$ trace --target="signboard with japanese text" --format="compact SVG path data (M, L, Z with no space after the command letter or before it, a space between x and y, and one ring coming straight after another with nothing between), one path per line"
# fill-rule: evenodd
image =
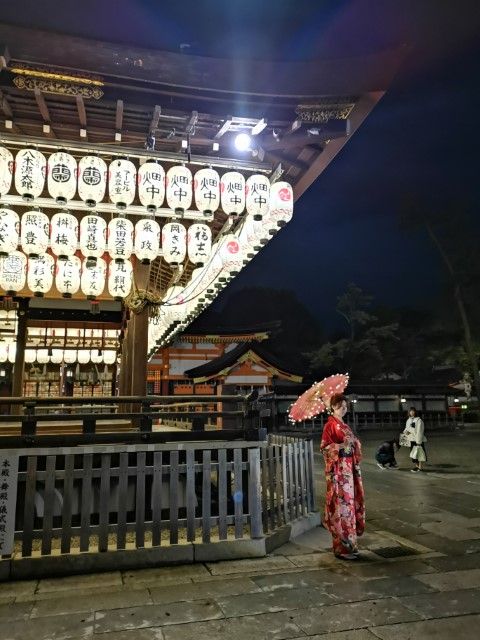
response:
M18 455L6 455L0 452L0 555L9 555L13 553L15 524L15 518L17 491L18 469Z

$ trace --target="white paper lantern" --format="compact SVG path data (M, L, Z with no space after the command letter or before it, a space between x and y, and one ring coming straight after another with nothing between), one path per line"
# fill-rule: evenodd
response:
M80 251L91 263L95 263L97 258L102 257L106 250L107 223L102 217L92 212L92 214L83 217L80 222Z
M86 364L90 362L91 354L90 350L84 349L79 349L77 355L78 362L81 364Z
M183 165L176 165L169 169L166 176L166 192L167 204L169 208L173 209L176 215L183 215L185 211L191 207L192 199L192 175L189 169Z
M68 200L72 199L75 195L77 184L77 163L74 157L67 152L62 150L51 155L48 160L47 169L47 185L48 191L51 197L55 198L56 202L60 204L66 204Z
M76 362L77 360L77 350L71 349L65 349L64 352L64 363L67 364L72 364Z
M137 177L138 193L141 204L146 207L149 212L154 213L158 207L161 207L165 198L165 172L162 166L155 160L150 159L140 166L138 172Z
M26 349L24 359L25 357L25 363L27 364L31 364L35 361L37 356L36 351L35 349Z
M4 340L0 341L0 363L5 363L8 359L8 342L7 344Z
M8 344L8 361L13 364L15 364L16 353L17 351L17 346L15 342L12 342Z
M162 309L165 311L171 322L175 321L178 322L182 320L184 316L185 307L184 302L185 304L184 288L181 286L175 285L166 290L162 303Z
M35 257L30 257L28 260L27 271L27 287L33 292L35 297L42 297L51 289L53 285L55 266L54 258L50 254L46 253Z
M24 253L17 251L13 251L7 256L0 257L0 288L4 289L7 295L14 295L24 288L26 280L26 273L27 259Z
M54 214L51 221L51 250L59 259L65 259L75 254L77 249L78 237L78 221L75 216L67 212Z
M13 156L9 150L4 147L0 147L0 196L7 194L10 190L13 176L14 167L14 163Z
M207 224L195 223L190 226L188 230L187 240L188 256L190 261L195 264L204 265L208 260L211 254L212 238L211 228Z
M34 256L46 253L49 241L50 221L47 215L39 210L33 210L23 213L21 220L21 226L20 243L23 250L29 256Z
M235 217L243 213L245 206L245 178L238 172L233 171L225 173L222 177L220 186L222 210L228 215Z
M108 247L108 251L112 259L116 260L126 260L130 258L133 250L133 234L134 232L133 223L125 217L116 217L108 223L107 239Z
M157 257L160 246L160 226L156 221L151 218L145 218L147 219L142 219L136 223L134 237L134 252L138 259L140 259L142 264L150 264Z
M248 177L246 184L246 207L247 213L253 216L254 220L258 221L268 214L270 203L270 183L267 177L261 174L256 174Z
M239 239L233 234L227 234L220 240L219 255L225 269L232 274L238 273L242 268L244 264L244 257L243 253L244 249Z
M288 223L291 219L293 214L293 191L291 185L286 182L276 182L271 186L270 193L270 207L269 220L277 224L278 227L282 227Z
M197 209L207 215L211 215L219 208L220 202L220 177L217 171L211 168L205 168L196 172L194 178L194 186L195 202Z
M186 229L181 223L169 223L164 225L162 231L162 242L163 256L166 262L174 266L182 263L186 255Z
M128 296L131 290L133 269L131 262L128 260L121 262L110 262L108 270L108 289L109 293L115 300L119 301Z
M25 201L30 201L41 195L44 187L46 171L46 160L44 155L36 149L26 148L19 151L16 156L15 165L15 188Z
M63 361L64 353L63 349L54 348L53 350L52 348L52 354L50 357L50 361L54 364L61 364Z
M96 349L91 351L90 359L93 364L98 364L103 363L103 352L100 350Z
M103 360L104 364L108 365L112 365L115 363L116 359L116 351L112 350L105 350L103 353Z
M105 195L107 180L107 166L104 160L97 156L85 156L79 161L78 170L78 192L79 196L85 203L88 207L95 207L97 203L101 202Z
M136 173L135 165L129 160L122 158L118 158L110 163L108 173L109 195L111 201L115 204L117 208L123 210L133 202L135 195Z
M56 265L56 269L55 284L58 291L65 298L70 298L79 290L81 281L81 260L76 256L72 256L67 260L57 260Z
M83 262L81 278L81 290L86 295L88 300L94 300L103 293L105 287L106 275L106 263L102 258L98 258L95 266L86 267L86 260Z
M17 249L19 238L20 219L17 213L10 209L4 208L0 208L0 256L5 255Z
M46 364L50 361L50 356L48 354L48 349L44 348L40 349L37 349L36 356L37 362L40 364Z

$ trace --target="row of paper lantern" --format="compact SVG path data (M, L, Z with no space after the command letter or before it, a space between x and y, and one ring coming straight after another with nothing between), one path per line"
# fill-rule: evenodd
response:
M37 349L25 349L25 363L33 363L46 364L50 362L53 364L73 364L75 363L86 364L90 363L111 365L115 363L117 359L117 355L115 350L93 350L83 349L75 350L71 349L47 348L41 348ZM16 355L16 342L0 342L0 363L9 362L14 364Z
M202 223L192 224L188 230L181 223L167 223L160 231L160 225L152 218L141 219L134 225L129 219L122 217L115 218L108 223L100 216L95 214L84 216L79 223L75 216L67 212L57 213L51 219L39 209L25 212L21 218L12 209L0 208L0 256L7 255L16 250L19 244L24 253L33 258L46 253L49 246L54 255L61 259L67 259L74 255L78 246L84 257L93 263L107 251L114 261L123 261L129 259L133 253L144 264L148 264L158 256L161 243L165 260L175 264L182 262L188 253L189 260L194 264L204 264L209 258L212 240L211 227Z
M21 251L16 250L0 258L0 288L6 291L7 295L15 295L26 286L35 296L40 297L49 292L55 280L56 289L64 298L70 298L80 290L90 300L94 300L102 295L107 284L109 293L115 300L121 300L129 295L132 285L133 266L130 260L111 261L108 266L105 260L98 256L93 264L86 258L82 261L74 255L64 259L55 259L48 253L28 257ZM245 257L243 253L238 253L238 249L232 250L233 245L228 243L223 239L215 244L214 263L220 271L224 269L229 272L237 271ZM181 261L184 257L179 248L176 257ZM183 225L176 225L183 228Z
M168 289L165 293L159 315L149 320L149 352L153 352L157 346L189 323L220 291L276 233L291 217L291 213L287 213L280 219L264 219L257 221L251 216L247 216L238 232L224 235L213 244L211 260L206 266L193 270L190 280L185 287L175 286Z
M173 166L165 173L163 168L155 159L149 159L137 169L130 160L121 157L111 161L109 165L99 156L89 155L81 158L78 164L75 158L66 151L55 152L47 160L41 152L33 148L26 148L19 151L14 159L12 154L6 147L0 147L0 196L9 193L13 180L17 192L28 202L42 195L46 177L49 195L58 203L65 204L74 197L77 190L80 199L93 208L104 199L108 184L109 198L119 209L124 209L133 203L137 189L140 202L151 212L162 206L166 197L167 206L179 216L191 208L193 197L198 211L210 216L221 206L224 212L234 216L242 214L244 210L257 217L262 217L268 213L270 184L268 178L261 174L254 174L246 180L242 174L236 171L227 172L221 176L212 168L201 169L194 174L184 165Z

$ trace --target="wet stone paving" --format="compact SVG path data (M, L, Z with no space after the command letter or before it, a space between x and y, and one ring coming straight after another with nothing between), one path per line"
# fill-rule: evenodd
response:
M361 541L361 558L353 562L337 561L331 552L329 534L320 526L289 542L266 558L228 561L17 582L0 583L0 640L73 640L92 637L104 640L251 640L278 640L299 638L349 640L411 640L473 638L480 623L480 495L479 430L427 434L429 460L423 473L411 473L407 450L397 453L398 470L381 470L374 464L373 453L385 434L361 434L364 451L363 471L367 509L367 530ZM320 509L324 490L322 458L317 454L317 496Z

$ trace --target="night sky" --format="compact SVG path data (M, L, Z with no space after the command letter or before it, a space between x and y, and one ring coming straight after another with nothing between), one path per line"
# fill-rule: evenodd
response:
M480 103L480 4L475 0L184 0L176 3L150 0L133 0L68 2L19 0L2 7L3 22L60 31L77 35L176 51L185 43L192 53L222 57L296 59L343 56L366 53L408 44L411 50L389 91L335 159L297 203L293 219L242 272L211 308L219 310L233 292L251 285L295 289L300 300L318 317L326 328L334 326L336 298L352 280L375 297L376 302L397 306L424 302L438 291L441 283L441 263L425 237L420 234L408 235L398 229L398 214L406 198L414 197L421 205L433 209L453 203L466 203L480 213L479 163L480 133L478 118Z

